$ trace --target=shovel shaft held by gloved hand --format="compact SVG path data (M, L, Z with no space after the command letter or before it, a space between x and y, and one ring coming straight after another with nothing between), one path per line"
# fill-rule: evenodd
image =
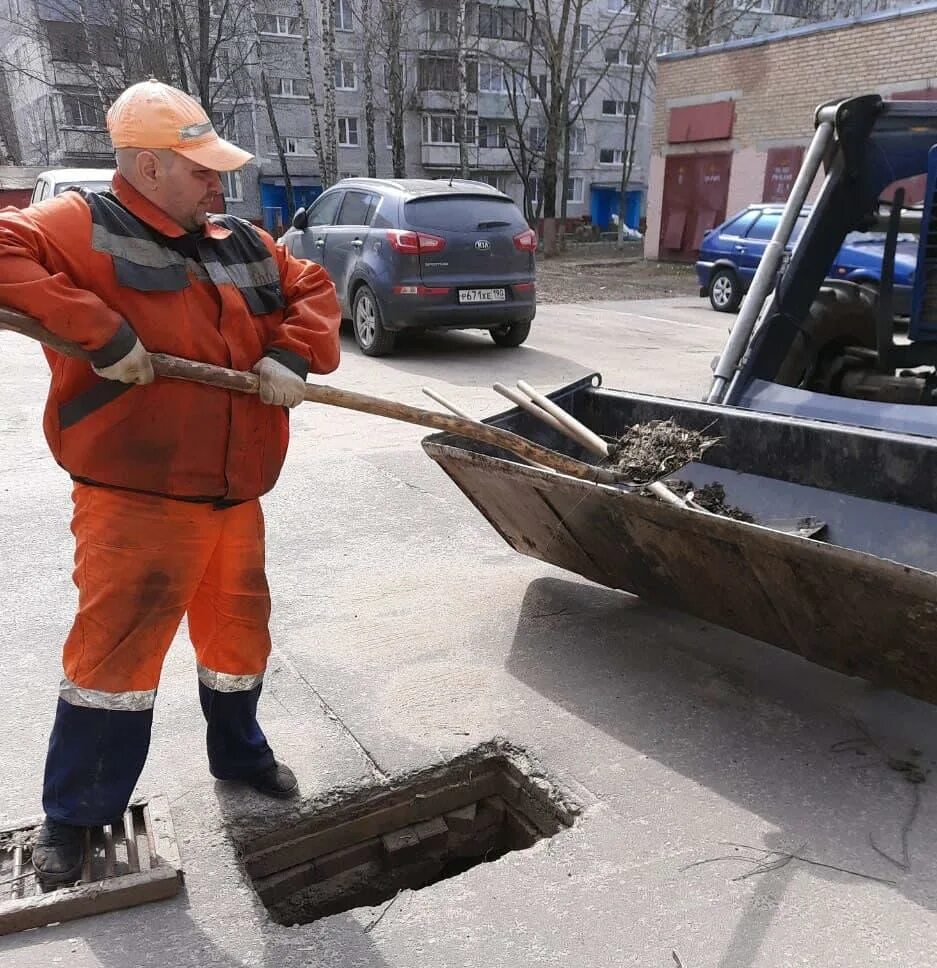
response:
M451 416L380 398L319 384L307 384L304 400L372 414L455 434L504 449L526 459L577 478L620 486L629 484L616 472L579 461L534 443L512 432L455 416ZM258 393L259 378L254 374L159 353L151 353L151 361L156 376L200 383L231 391L250 393ZM0 306L0 328L16 332L40 342L62 355L89 360L89 354L77 345L50 332L35 319Z

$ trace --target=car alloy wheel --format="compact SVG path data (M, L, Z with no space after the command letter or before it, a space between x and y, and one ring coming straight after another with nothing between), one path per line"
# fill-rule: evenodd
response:
M712 307L719 312L733 312L738 309L741 299L741 292L737 278L731 270L719 269L711 280L709 296Z
M370 356L382 356L393 351L397 334L384 328L382 309L372 289L366 285L362 285L356 292L353 300L352 319L356 341L364 354Z
M356 302L354 321L359 343L364 347L369 347L374 341L376 333L376 319L374 303L370 293L362 293Z

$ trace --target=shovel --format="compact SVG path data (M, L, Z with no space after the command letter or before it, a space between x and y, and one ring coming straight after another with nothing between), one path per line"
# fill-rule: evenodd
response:
M622 475L609 469L594 466L541 446L514 433L472 420L431 411L393 401L319 384L307 384L305 401L364 412L455 434L506 450L524 459L576 478L632 490L640 490L643 485L623 479ZM259 379L255 374L153 352L150 356L156 376L199 383L231 391L253 394L258 393ZM31 338L66 356L87 359L88 355L81 347L50 332L35 319L7 308L0 307L0 330L9 330Z

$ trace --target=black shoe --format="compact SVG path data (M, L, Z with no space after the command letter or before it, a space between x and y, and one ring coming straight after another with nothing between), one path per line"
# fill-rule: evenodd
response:
M81 876L85 853L85 838L86 828L59 823L46 818L38 834L37 839L32 851L32 862L40 882L44 886L57 886L76 882Z
M279 798L290 798L298 793L298 783L294 774L286 765L275 762L272 766L245 781L248 785L260 793L269 796Z

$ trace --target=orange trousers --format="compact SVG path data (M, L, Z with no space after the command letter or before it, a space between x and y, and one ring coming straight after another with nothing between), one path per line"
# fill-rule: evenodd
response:
M64 648L62 698L83 706L131 710L151 707L164 659L183 616L187 615L201 682L227 693L249 689L261 681L270 649L269 625L270 601L264 566L264 521L259 501L255 500L224 509L76 483L72 528L76 541L74 579L79 591L78 612Z

